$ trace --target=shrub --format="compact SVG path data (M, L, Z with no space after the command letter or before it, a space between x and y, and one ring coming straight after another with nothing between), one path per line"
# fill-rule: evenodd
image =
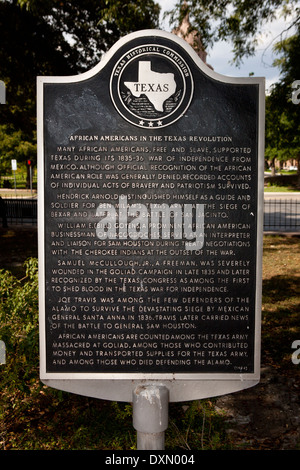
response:
M38 326L38 263L36 258L30 258L25 262L26 276L20 280L16 279L9 271L0 270L0 339L5 343L6 349L6 364L0 368L0 393L4 392L15 394L17 390L24 392L29 391L31 384L37 380L38 374L38 343L39 339Z

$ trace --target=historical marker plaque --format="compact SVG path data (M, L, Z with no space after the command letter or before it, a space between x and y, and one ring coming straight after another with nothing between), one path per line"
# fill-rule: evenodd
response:
M41 380L90 381L120 379L124 381L147 379L195 383L213 380L217 395L227 382L232 390L246 387L258 381L259 373L262 223L263 125L263 79L235 79L220 76L205 66L185 42L170 34L156 31L142 31L128 36L117 43L103 61L90 72L74 77L38 77L39 105L39 207L41 362Z

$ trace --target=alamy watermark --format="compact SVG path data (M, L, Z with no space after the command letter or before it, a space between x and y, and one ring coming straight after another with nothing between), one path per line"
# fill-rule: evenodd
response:
M292 93L292 100L293 104L297 104L296 105L300 103L300 80L296 80L292 83L292 87L294 91Z
M1 79L0 82L0 104L5 104L6 102L6 88L5 84Z
M292 348L295 349L297 349L293 352L292 356L292 360L293 364L297 365L300 364L300 340L295 340L292 344Z
M4 341L0 340L0 364L5 364L6 362L6 347Z
M129 205L125 195L120 195L118 204L102 203L97 207L96 215L103 218L97 223L96 230L96 234L99 239L115 239L124 240L129 238L134 240L141 239L160 239L167 240L172 239L176 240L185 239L185 246L186 250L200 250L204 244L204 204L174 204L170 205L166 204L144 204L136 203Z

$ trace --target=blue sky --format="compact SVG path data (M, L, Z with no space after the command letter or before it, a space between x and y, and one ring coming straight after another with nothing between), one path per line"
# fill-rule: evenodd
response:
M278 15L278 19L273 22L265 25L263 34L259 36L259 43L254 57L244 59L243 63L239 68L230 63L233 57L230 43L220 42L215 44L213 48L207 50L208 56L207 61L214 69L218 73L229 76L246 77L251 73L258 77L266 77L266 89L268 90L271 84L279 80L279 70L272 65L276 57L273 52L273 46L279 39L280 33L285 29L287 25L286 21ZM157 0L161 7L163 12L172 9L178 0ZM162 24L163 30L170 31L171 29L166 21ZM300 78L295 76L295 79Z

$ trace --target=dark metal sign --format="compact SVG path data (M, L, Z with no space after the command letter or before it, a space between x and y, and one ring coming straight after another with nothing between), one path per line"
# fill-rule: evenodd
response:
M123 38L94 70L75 77L38 77L39 164L39 228L41 355L41 379L57 384L61 379L82 385L83 378L93 387L97 380L121 379L125 385L132 380L188 381L191 385L205 382L206 394L243 388L257 382L259 375L263 165L263 79L236 79L220 76L205 66L187 44L173 35L156 31L146 31ZM208 391L211 378L217 390Z

